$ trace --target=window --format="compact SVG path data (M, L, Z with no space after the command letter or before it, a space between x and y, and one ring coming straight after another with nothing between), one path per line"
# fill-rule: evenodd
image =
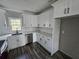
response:
M15 18L10 18L9 21L10 19L10 23L12 30L12 31L21 30L21 19Z

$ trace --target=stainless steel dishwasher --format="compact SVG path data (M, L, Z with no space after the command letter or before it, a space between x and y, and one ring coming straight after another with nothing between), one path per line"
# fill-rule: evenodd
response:
M33 43L33 34L31 33L29 34L27 34L27 39L28 43Z

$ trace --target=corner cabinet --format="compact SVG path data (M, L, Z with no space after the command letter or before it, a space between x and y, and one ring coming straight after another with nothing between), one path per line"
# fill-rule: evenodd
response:
M51 21L52 25L52 31L51 36L49 32L49 34L45 32L41 32L43 33L39 32L37 34L37 42L42 45L45 49L51 53L51 55L52 55L59 50L59 42L60 28L60 21L61 23L60 19L54 19Z
M59 0L53 4L52 5L54 8L54 17L53 18L68 17L66 16L78 15L79 13L79 9L78 4L79 6L79 0Z
M45 35L41 33L37 33L37 42L47 50L47 51L51 53L52 51L52 47L51 49L52 45L52 38Z

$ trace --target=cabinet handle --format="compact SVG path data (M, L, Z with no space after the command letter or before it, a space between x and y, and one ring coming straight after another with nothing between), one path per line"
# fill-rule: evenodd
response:
M67 13L69 13L70 9L71 8L67 8Z
M32 27L32 24L31 25Z
M42 25L45 26L45 24Z
M66 7L64 10L64 14L66 14Z
M38 24L38 28L39 26L41 24Z
M42 38L39 39L42 40Z

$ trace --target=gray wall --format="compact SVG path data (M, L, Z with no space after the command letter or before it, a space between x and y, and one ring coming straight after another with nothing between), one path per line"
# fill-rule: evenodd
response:
M79 59L79 17L72 17L70 18L66 18L62 19L61 30L60 43L60 50L62 51L73 58L74 59Z
M10 32L8 30L6 24L5 11L1 9L0 10L0 35L6 34Z

